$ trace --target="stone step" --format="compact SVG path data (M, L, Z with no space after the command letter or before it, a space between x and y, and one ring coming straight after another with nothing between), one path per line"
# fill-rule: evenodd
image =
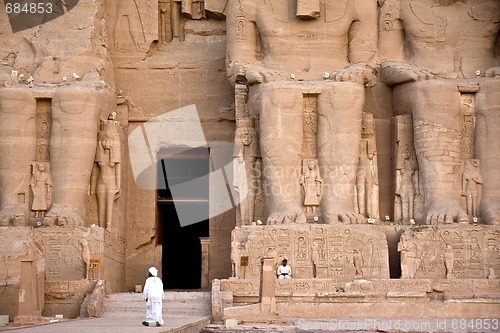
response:
M145 304L145 300L141 299L142 300L124 301L105 300L105 304L106 304L112 307L135 307L139 306L139 307ZM210 303L206 302L180 301L176 301L166 300L167 299L163 300L163 304L167 304L173 306L173 305L184 308L184 307L199 306L210 306Z
M146 313L146 309L145 307L142 309L137 309L133 311L127 311L111 312L113 313L108 312L104 312L101 316L101 318L116 319L123 319L127 318L134 319L140 319L145 317ZM164 318L171 317L178 317L182 318L189 317L193 317L197 318L202 317L209 317L212 315L209 313L200 313L200 311L195 311L183 313L180 313L176 311L171 312L167 311L162 312Z
M164 316L168 315L195 316L211 316L211 301L209 292L177 292L165 291L165 299L163 303L163 312ZM145 302L142 293L117 293L106 295L104 303L104 309L102 317L107 318L140 318L144 317L145 311Z
M209 301L211 296L210 292L177 292L165 291L165 300L178 300ZM107 300L115 300L126 301L143 300L143 293L134 293L130 292L128 293L119 293L107 294L106 297Z

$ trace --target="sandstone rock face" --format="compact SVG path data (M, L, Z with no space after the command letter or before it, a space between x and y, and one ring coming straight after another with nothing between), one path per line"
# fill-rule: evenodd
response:
M12 318L18 315L19 303L25 300L19 296L23 294L30 297L29 301L33 303L38 311L37 315L40 315L44 305L44 287L46 265L43 257L43 253L33 241L33 233L29 228L23 227L0 227L0 252L3 258L0 267L0 282L5 286L5 290L0 300L0 307L2 310L2 314L7 314ZM23 262L32 262L32 276L26 278L31 284L21 286L21 274ZM35 294L32 294L32 287ZM29 314L36 315L34 312Z
M224 317L224 306L258 300L262 258L268 268L288 258L294 277L273 284L267 270L266 311L300 315L311 307L287 305L290 295L319 303L316 314L339 311L347 316L353 308L325 304L369 303L382 295L391 301L383 305L398 314L389 304L399 302L411 310L411 297L419 298L418 313L430 313L425 304L445 297L474 299L499 286L498 227L500 220L500 79L499 58L500 3L495 0L468 1L448 0L315 0L81 0L60 8L58 18L37 15L27 26L11 26L7 11L0 11L0 235L0 255L9 259L1 263L6 293L0 304L11 315L40 312L53 313L66 307L68 316L76 316L85 293L91 290L95 279L105 279L107 292L130 290L144 282L149 266L156 266L165 279L194 265L203 271L190 274L206 288L213 279L234 278L221 281L218 317ZM177 202L183 202L190 212L201 203L205 210L190 224L202 223L207 229L193 235L194 243L172 245L171 224L187 227ZM490 313L499 296L493 292L492 303L472 306L433 304L443 315ZM35 308L23 307L18 291L31 288L21 266L45 292ZM202 179L206 181L188 195L174 196L172 187ZM164 161L176 161L189 159L179 174L167 175ZM190 168L204 162L206 175L185 176ZM173 257L179 257L181 264L168 264Z

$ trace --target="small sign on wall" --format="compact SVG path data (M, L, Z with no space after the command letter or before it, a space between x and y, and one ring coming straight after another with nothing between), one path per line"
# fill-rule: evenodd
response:
M101 263L101 258L91 258L89 262L89 268L99 268Z
M101 265L101 258L91 258L89 259L88 268L89 272L88 278L92 278L90 279L94 280L97 278L99 278L99 272L98 270Z

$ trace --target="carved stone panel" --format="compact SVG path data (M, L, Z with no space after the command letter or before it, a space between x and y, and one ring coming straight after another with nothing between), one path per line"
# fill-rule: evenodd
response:
M260 267L260 258L267 256L273 256L277 265L283 259L287 259L292 269L292 278L305 279L314 277L319 278L342 278L359 276L365 278L389 278L388 255L386 237L378 228L371 226L344 226L322 225L295 225L293 226L251 226L237 227L233 232L233 241L242 244L238 247L233 247L233 251L239 251L231 256L236 258L244 256L249 257L245 278L251 279L259 277ZM242 268L236 277L243 278Z
M425 227L414 227L407 229L404 233L407 238L408 246L407 259L409 267L409 278L443 279L488 278L491 270L495 272L500 272L500 228L493 226L453 226Z

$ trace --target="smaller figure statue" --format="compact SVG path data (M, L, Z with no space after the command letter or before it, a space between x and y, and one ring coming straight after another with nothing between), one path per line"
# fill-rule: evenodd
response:
M239 242L235 241L231 241L231 256L232 272L231 276L234 277L239 277L239 257L240 259L239 252L240 246Z
M241 127L236 130L235 137L235 142L236 146L234 166L234 177L233 186L239 195L240 213L239 225L247 225L253 222L255 210L255 200L259 182L257 176L260 171L260 159L258 147L257 134L256 130L252 127Z
M372 218L379 219L379 208L378 173L377 156L373 115L370 113L363 112L362 121L362 134L360 142L359 162L356 180L356 186L358 209L359 214Z
M87 239L84 238L80 240L80 244L82 249L82 260L85 265L85 279L89 279L90 267L89 269L90 255L90 250L89 245Z
M495 273L493 268L491 267L489 267L488 270L488 277L486 278L491 279L497 279L497 277Z
M114 201L118 199L121 195L121 156L120 139L118 129L120 124L115 119L116 113L112 112L106 121L101 121L101 130L98 134L98 141L94 166L91 179L91 196L96 192L98 207L98 218L100 226L109 229L112 223Z
M35 162L32 166L33 169L30 184L33 194L33 200L32 209L35 213L35 217L40 219L43 218L45 213L48 209L52 200L52 182L50 172L47 170L45 162Z
M479 164L479 159L469 159L465 161L463 174L462 179L462 194L466 200L466 210L468 215L473 218L478 216L478 211L481 199L482 178L480 173Z
M398 151L398 163L396 167L396 203L400 203L400 210L401 214L398 220L405 222L409 221L415 217L414 214L415 196L419 194L419 190L418 169L416 160L414 155L407 144L402 151Z
M362 268L364 263L362 254L358 249L354 249L353 252L353 263L355 267L355 275L357 276L361 276L363 275L363 271Z
M405 234L401 234L397 249L400 254L401 277L401 279L405 279L412 278L413 276L412 268L413 266L411 262L410 255L409 256L410 248L410 243L409 243Z
M14 69L14 65L17 58L17 54L13 52L9 52L6 57L2 59L2 65L0 68L0 87L7 87L18 83L19 81L17 73Z
M321 194L322 194L322 181L319 170L318 165L315 159L304 159L303 162L302 172L302 176L300 180L300 185L302 185L304 193L304 205L307 213L315 213L315 208L319 207Z
M452 246L450 244L446 244L446 249L444 255L444 263L446 271L446 276L445 274L446 279L449 279L453 277L454 259L454 254L452 250Z

